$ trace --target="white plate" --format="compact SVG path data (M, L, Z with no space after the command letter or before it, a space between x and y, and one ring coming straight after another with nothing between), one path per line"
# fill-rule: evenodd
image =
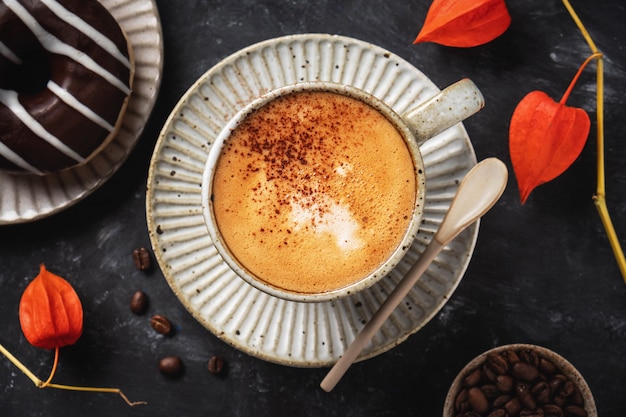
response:
M208 236L201 209L201 182L206 158L212 142L229 119L244 105L270 89L305 80L324 80L352 84L376 95L400 113L439 91L425 75L403 59L374 45L346 37L317 34L302 34L273 39L251 46L230 56L205 73L180 100L166 122L156 145L150 167L147 188L147 221L154 252L167 281L180 300L196 319L218 337L235 347L256 357L281 364L306 367L325 366L335 362L401 277L416 260L436 231L462 177L476 162L473 147L462 125L457 125L427 142L422 148L426 168L427 186L423 225L405 260L387 277L369 289L344 300L320 303L300 303L281 300L260 292L236 276L222 260ZM440 310L460 281L472 255L479 227L475 224L446 247L399 308L393 314L362 354L361 359L374 356L395 346L422 327Z
M46 217L65 209L86 197L107 181L119 168L133 149L142 132L156 100L161 81L163 62L163 40L160 20L155 0L101 0L101 2L117 20L128 36L133 47L136 65L133 92L124 117L122 126L116 138L101 152L85 165L62 172L43 176L28 174L12 175L0 172L0 225L23 223Z

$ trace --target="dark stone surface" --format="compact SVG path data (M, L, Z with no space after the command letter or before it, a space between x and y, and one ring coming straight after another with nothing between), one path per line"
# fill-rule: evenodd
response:
M41 378L48 376L53 354L30 346L21 333L16 309L23 289L37 273L41 262L73 283L85 308L85 332L77 344L63 349L55 382L79 385L119 387L133 400L147 400L149 405L130 409L114 394L89 394L37 388L7 360L0 358L0 416L8 416L304 416L439 416L449 384L468 360L491 347L514 342L533 343L553 349L577 366L592 389L601 417L619 417L626 413L626 289L592 200L596 185L595 64L585 71L568 103L588 110L592 119L592 132L581 156L562 177L535 190L526 205L521 206L513 174L503 198L482 222L476 251L465 277L445 307L427 326L391 351L353 366L332 394L317 387L327 370L290 368L249 357L218 340L191 317L171 291L158 268L147 273L136 270L130 257L134 247L149 246L145 217L145 187L148 163L159 131L174 104L195 79L227 55L258 41L293 33L320 32L347 35L380 45L413 63L442 87L467 75L483 90L488 107L465 123L479 159L495 155L510 165L507 140L509 119L517 103L526 93L539 88L558 100L590 51L561 2L532 0L507 2L514 22L504 36L484 46L462 50L430 44L412 45L426 14L429 2L391 0L361 1L189 1L159 0L165 43L165 67L161 95L138 146L118 173L93 195L62 213L33 223L0 228L0 341ZM609 209L618 234L626 243L626 158L624 110L626 98L626 9L623 2L605 0L590 2L577 0L572 3L605 57L606 190ZM158 359L169 354L182 357L186 371L177 378L168 378L158 372ZM153 313L169 316L176 331L170 338L155 333L148 323ZM140 288L151 298L148 312L140 317L129 312L130 296ZM207 361L216 353L227 360L227 372L218 377L207 372Z

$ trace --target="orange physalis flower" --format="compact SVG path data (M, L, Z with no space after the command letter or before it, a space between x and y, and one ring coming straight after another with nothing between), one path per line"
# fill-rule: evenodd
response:
M27 340L36 347L47 349L53 349L74 344L82 334L83 324L83 310L80 300L72 286L64 279L46 270L42 263L39 275L28 285L23 294L19 306L19 317L22 330Z
M588 62L597 56L592 54L582 65L575 76L560 102L556 102L543 92L539 91L533 91L523 98L516 108L511 119L509 131L509 148L511 160L518 184L521 202L524 203L533 189L542 184L552 180L564 172L578 157L584 148L590 129L590 120L588 114L583 109L566 106L565 104L577 80Z
M28 376L38 388L54 388L66 390L89 392L116 393L130 406L147 403L141 401L132 403L120 389L114 388L85 387L52 383L59 360L59 351L61 347L74 344L82 334L83 326L83 311L81 302L73 288L66 280L46 270L45 266L41 264L39 274L24 290L19 306L19 317L22 330L27 340L36 347L47 349L54 349L54 360L51 372L47 380L43 381L37 377L21 362L5 348L0 343L0 352Z
M504 0L434 0L427 14L424 25L413 43L432 42L451 47L472 47L484 44L493 40L506 31L512 21Z

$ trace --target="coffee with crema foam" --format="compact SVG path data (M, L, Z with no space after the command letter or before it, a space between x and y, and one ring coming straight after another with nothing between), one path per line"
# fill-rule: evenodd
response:
M259 279L277 288L298 293L322 293L345 287L363 278L387 260L402 241L413 215L417 190L414 162L402 136L388 119L372 107L357 99L332 92L318 91L303 91L281 96L250 113L228 138L221 152L214 176L212 195L216 223L228 249L240 264Z

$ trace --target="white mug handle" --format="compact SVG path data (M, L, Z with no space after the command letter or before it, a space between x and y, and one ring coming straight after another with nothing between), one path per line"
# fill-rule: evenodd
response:
M412 130L416 140L419 145L446 129L464 120L477 112L484 107L485 102L482 94L475 84L469 79L462 79L446 88L431 98L406 112L401 117Z

